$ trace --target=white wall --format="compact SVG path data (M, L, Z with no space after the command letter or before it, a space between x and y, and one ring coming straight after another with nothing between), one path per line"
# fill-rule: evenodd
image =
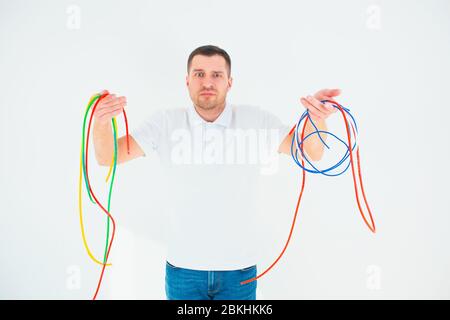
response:
M350 171L344 176L329 178L309 175L299 219L291 245L280 264L259 282L258 297L270 299L338 298L450 298L449 208L448 193L450 150L448 139L450 48L450 4L447 0L421 1L348 0L344 1L80 1L14 1L0 0L0 218L0 299L21 298L86 299L92 297L100 269L89 260L82 245L77 210L77 190L82 117L89 95L105 88L128 97L127 113L131 127L136 126L143 117L160 108L187 106L191 102L184 83L186 59L193 49L203 44L215 44L227 50L232 57L234 85L228 99L233 102L259 105L270 110L287 123L294 123L303 110L298 98L324 87L339 87L344 91L339 101L351 109L359 124L363 175L367 194L379 231L374 237L364 225L357 210ZM164 203L167 199L158 186L163 179L155 159L140 159L118 167L111 207L120 227L110 260L115 265L107 270L100 298L139 298L164 299L164 270L165 242ZM282 157L278 173L265 177L260 187L262 212L261 231L264 236L260 270L272 262L287 237L299 188L300 172L289 157ZM87 228L90 243L99 257L103 247L104 215L84 198ZM98 167L91 158L92 181L100 196L106 196L104 182L108 168ZM338 130L341 121L334 116L329 122L330 130ZM120 134L124 133L123 117L118 117Z

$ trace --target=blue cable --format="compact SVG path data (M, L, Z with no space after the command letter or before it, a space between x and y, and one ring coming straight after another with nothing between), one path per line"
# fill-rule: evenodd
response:
M329 131L319 130L310 117L309 110L306 110L300 118L295 128L291 143L291 155L295 163L305 171L316 174L320 173L326 176L338 176L344 173L350 167L350 162L349 160L345 168L341 172L335 173L327 173L342 165L347 159L348 161L350 155L349 150L349 145L344 141ZM315 134L317 135L326 148L331 149L322 138L321 133L331 135L346 146L346 152L339 162L323 171L315 167L307 157L301 148L305 140ZM339 110L339 107L347 114L349 115L351 120L348 125L348 129L353 136L353 132L350 128L350 124L355 130L356 134L358 133L358 129L356 121L348 108L342 107L344 106L334 104L327 100L322 100L321 103L330 102L333 107ZM299 134L299 130L302 126L303 121L306 121L306 118L308 118L315 130L302 139L301 138L301 131ZM302 157L313 169L306 168L306 166L302 166L301 162L298 157L299 156L298 151L300 151ZM354 135L355 141L352 147L352 153L357 145L356 137ZM294 151L294 142L296 142L297 147Z

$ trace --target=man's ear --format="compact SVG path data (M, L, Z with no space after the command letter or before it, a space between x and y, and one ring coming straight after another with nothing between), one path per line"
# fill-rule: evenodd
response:
M228 80L228 82L229 86L228 91L231 89L233 81L233 79L231 76Z

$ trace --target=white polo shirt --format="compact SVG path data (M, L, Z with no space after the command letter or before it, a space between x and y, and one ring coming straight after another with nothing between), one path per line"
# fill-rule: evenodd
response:
M255 106L232 105L227 102L224 110L214 122L208 122L201 118L192 104L189 108L158 110L129 133L143 149L145 156L155 152L159 155L167 180L169 196L171 200L167 203L169 216L168 254L167 260L175 266L198 270L235 270L257 264L257 240L255 231L257 227L256 196L255 189L261 174L270 174L276 171L278 163L278 146L291 129L271 113Z

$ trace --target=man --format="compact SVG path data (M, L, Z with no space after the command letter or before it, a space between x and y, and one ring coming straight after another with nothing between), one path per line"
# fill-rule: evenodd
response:
M159 110L130 133L130 154L127 153L125 135L118 140L118 163L121 164L156 151L164 167L172 202L168 203L170 228L166 272L166 294L168 299L218 299L222 300L237 299L256 300L256 281L243 285L239 282L256 277L255 193L261 166L268 163L274 145L278 153L290 154L292 134L288 135L290 127L282 124L276 116L258 107L231 105L226 98L233 81L231 74L231 59L224 49L209 45L196 48L188 57L186 83L193 105L187 108ZM99 103L95 113L94 140L96 158L99 164L105 166L110 165L113 143L111 119L120 114L127 103L126 98L110 94ZM330 99L339 94L339 89L320 91L313 96L299 99L303 106L308 109L311 117L319 130L326 130L325 120L335 109L331 106L323 104L319 100ZM324 146L317 136L313 136L304 142L304 149L311 160L321 160ZM305 136L314 130L312 124L307 125Z

